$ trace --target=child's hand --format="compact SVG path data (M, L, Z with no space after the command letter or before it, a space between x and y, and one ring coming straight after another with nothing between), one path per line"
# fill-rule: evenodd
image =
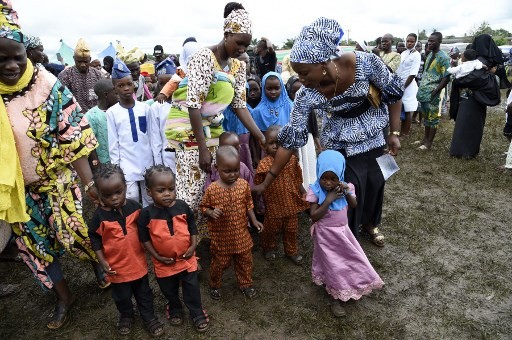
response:
M261 222L257 221L253 224L253 227L259 232L257 233L261 233L263 231L264 227L264 226Z
M193 256L196 248L196 245L191 245L187 250L182 256L182 258L187 259Z
M115 275L117 274L116 271L113 271L108 263L104 260L102 261L100 261L102 267L106 274L111 275Z
M208 210L208 216L213 219L216 219L220 217L223 213L220 209L216 208Z
M347 183L345 182L341 182L340 185L341 192L344 194L347 194L350 190L350 189Z
M158 255L156 258L158 261L168 265L176 263L174 258L170 258Z
M334 189L328 192L326 199L328 202L332 202L344 196L344 193L342 188L341 186L339 187Z

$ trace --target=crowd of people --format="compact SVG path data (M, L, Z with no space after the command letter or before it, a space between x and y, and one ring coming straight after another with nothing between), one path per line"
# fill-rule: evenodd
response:
M200 267L195 252L199 240L210 239L209 297L222 300L222 274L233 264L240 291L250 300L259 294L253 281L253 232L261 233L260 242L264 259L276 262L281 234L284 252L292 264L302 265L305 261L297 240L300 216L310 217L313 243L312 281L325 289L331 298L330 309L336 317L345 315L343 303L380 289L384 283L367 258L358 241L364 231L376 246L385 246L381 225L385 180L377 159L385 154L396 156L419 116L424 126L424 139L417 142L419 151L431 150L444 106L449 102L450 115L456 122L449 154L469 159L479 154L487 108L501 102L497 76L504 63L501 53L489 35L480 35L463 51L441 51L442 33L432 32L424 49L413 32L393 51L394 37L386 32L372 51L365 41L358 41L355 52L343 52L339 47L343 31L338 21L321 17L303 28L279 68L272 44L266 37L257 42L253 63L246 52L253 36L249 14L240 3L230 2L225 6L222 36L217 44L204 47L193 37L185 38L180 56L165 55L162 45L154 46L154 63L139 49L118 49L116 56L92 61L89 45L81 38L75 47L73 67L48 63L40 38L23 34L10 3L2 3L0 35L0 160L6 165L0 181L0 228L11 230L20 255L43 288L54 291L57 303L47 328L58 329L65 324L74 301L58 259L65 253L90 262L101 289L109 288L120 316L115 328L122 335L130 334L135 316L132 296L148 333L159 337L165 330L155 314L149 276L153 274L167 302L166 317L174 327L184 323L184 312L179 292L198 333L211 327L203 306L198 274ZM84 220L80 185L96 207L92 220ZM510 117L503 133L510 138L512 122ZM512 117L512 94L506 111ZM512 142L507 161L512 169ZM150 255L152 266L146 262L146 251Z

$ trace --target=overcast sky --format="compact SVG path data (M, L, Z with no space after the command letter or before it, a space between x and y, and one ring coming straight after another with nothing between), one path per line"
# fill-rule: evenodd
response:
M189 0L185 1L153 0L136 1L102 0L75 1L71 0L12 0L13 6L18 12L23 32L40 36L51 60L60 45L60 38L74 48L79 37L83 37L89 44L93 52L99 52L118 39L126 49L138 46L145 51L152 53L154 45L161 44L166 53L180 53L183 40L190 36L195 36L200 44L207 46L218 43L222 39L223 7L229 1L209 0ZM494 30L502 28L512 32L512 0L481 1L477 0L444 0L435 2L408 0L385 1L381 0L352 1L342 0L252 0L241 2L249 12L253 23L253 38L267 37L279 47L289 38L296 37L303 26L322 16L338 20L345 31L344 38L372 40L388 32L403 37L410 33L425 29L429 34L434 27L445 35L462 36L486 20ZM298 6L297 3L307 3L307 6Z

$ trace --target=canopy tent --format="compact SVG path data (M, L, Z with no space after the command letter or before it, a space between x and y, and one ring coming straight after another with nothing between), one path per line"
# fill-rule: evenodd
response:
M65 64L69 65L70 66L74 65L74 61L73 57L74 53L74 49L69 46L61 39L61 41L60 39L61 45L57 52L57 60L59 54L63 59Z
M109 46L99 53L97 55L100 60L101 62L105 56L110 56L113 58L115 58L116 54L116 50L111 42L110 44L109 42Z

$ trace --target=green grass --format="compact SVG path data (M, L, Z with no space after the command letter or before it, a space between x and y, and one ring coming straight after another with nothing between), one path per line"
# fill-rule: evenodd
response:
M401 170L389 180L386 187L382 230L386 237L386 247L376 248L365 237L360 241L371 262L386 283L384 289L361 299L346 304L347 316L338 320L330 315L326 293L311 283L310 270L312 245L309 233L309 220L302 218L299 243L306 259L306 265L298 268L285 258L278 258L273 264L265 261L258 246L254 250L254 279L260 295L254 300L246 300L237 288L232 269L224 275L223 300L215 302L208 297L207 271L200 274L204 305L211 317L211 330L205 335L197 335L190 321L179 327L165 326L166 334L162 339L453 339L509 339L512 333L512 256L509 231L512 214L510 207L512 176L501 173L495 168L504 163L508 142L501 134L504 119L503 106L489 109L481 152L476 159L468 161L449 157L448 153L453 125L451 121L443 120L431 151L420 152L410 143L422 137L422 129L415 125L410 139L402 143L402 150L397 160ZM54 301L52 294L41 291L23 264L0 263L0 282L20 283L23 289L16 295L0 300L0 339L58 338L63 339L117 339L115 328L117 312L108 292L100 292L88 264L64 256L64 271L78 300L70 322L62 331L50 332L45 326ZM156 314L164 321L164 301L153 278ZM138 320L129 339L149 338ZM209 251L203 246L198 252L203 266L208 269Z

